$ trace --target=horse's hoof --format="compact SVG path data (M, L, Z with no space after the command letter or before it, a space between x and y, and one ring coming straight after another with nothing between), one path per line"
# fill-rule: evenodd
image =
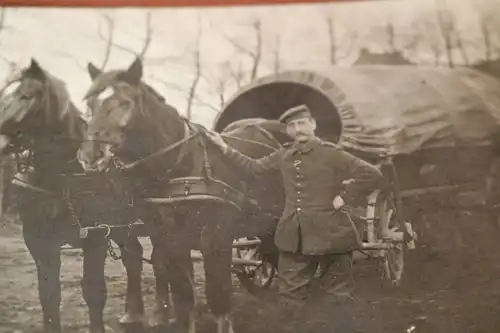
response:
M125 325L136 324L142 323L143 319L143 314L126 313L120 318L119 322L121 325Z

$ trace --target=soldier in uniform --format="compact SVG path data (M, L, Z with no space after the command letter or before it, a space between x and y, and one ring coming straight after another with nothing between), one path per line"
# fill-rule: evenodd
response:
M381 172L374 166L346 152L339 146L322 140L315 135L316 122L306 105L299 105L286 111L279 119L285 126L287 134L294 139L292 143L269 155L259 159L252 159L227 145L217 133L207 133L211 141L220 147L223 153L233 164L255 175L275 170L281 171L286 198L285 208L278 224L275 236L275 243L280 252L278 268L278 290L280 294L302 299L310 295L311 289L322 290L326 287L337 289L342 284L349 285L352 260L352 251L360 248L361 242L353 222L343 208L366 198L373 191L383 187L383 178ZM321 283L316 283L315 276L320 265L322 269Z

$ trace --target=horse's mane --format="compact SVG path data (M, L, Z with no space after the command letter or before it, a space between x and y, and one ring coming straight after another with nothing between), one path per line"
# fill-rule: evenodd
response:
M154 96L161 102L166 104L166 99L161 95L152 87L146 83L145 82L141 82L145 89Z
M46 97L42 103L46 104L40 106L44 109L42 113L45 117L46 125L51 126L52 124L62 125L64 134L72 138L78 139L84 136L84 127L86 123L81 113L71 100L69 92L65 83L59 78L43 69L44 81L43 81ZM24 109L14 109L10 112L6 112L11 108L7 108L13 97L12 95L2 96L0 103L0 126L4 126L12 121L21 122L25 115L19 113ZM20 81L25 77L27 69L25 69L20 78L15 81ZM56 131L60 131L59 127Z
M46 81L45 83L49 91L55 102L55 107L51 105L49 112L57 111L58 119L65 123L67 125L66 130L68 135L72 138L82 138L84 135L84 126L86 123L82 114L71 100L69 91L68 91L66 83L52 74L44 70Z

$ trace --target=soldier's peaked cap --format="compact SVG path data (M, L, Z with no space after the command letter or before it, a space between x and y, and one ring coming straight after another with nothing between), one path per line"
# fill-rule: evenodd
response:
M302 104L291 108L287 110L279 117L279 121L282 123L286 123L292 120L301 118L310 117L312 116L310 111L308 107L306 105Z

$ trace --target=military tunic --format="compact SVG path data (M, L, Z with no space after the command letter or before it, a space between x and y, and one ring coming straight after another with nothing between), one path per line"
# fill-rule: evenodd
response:
M344 212L334 210L332 202L335 197L340 194L347 206L359 199L365 199L374 190L383 187L383 177L379 170L370 164L346 152L340 147L331 143L323 141L318 138L314 138L303 145L292 144L260 159L253 159L229 147L226 153L227 158L239 167L254 175L258 175L275 170L281 170L286 199L285 208L278 224L275 236L275 244L283 252L300 253L304 255L319 255L337 253L345 253L359 248L361 241L352 221ZM349 179L355 179L350 185L343 185L342 182Z

